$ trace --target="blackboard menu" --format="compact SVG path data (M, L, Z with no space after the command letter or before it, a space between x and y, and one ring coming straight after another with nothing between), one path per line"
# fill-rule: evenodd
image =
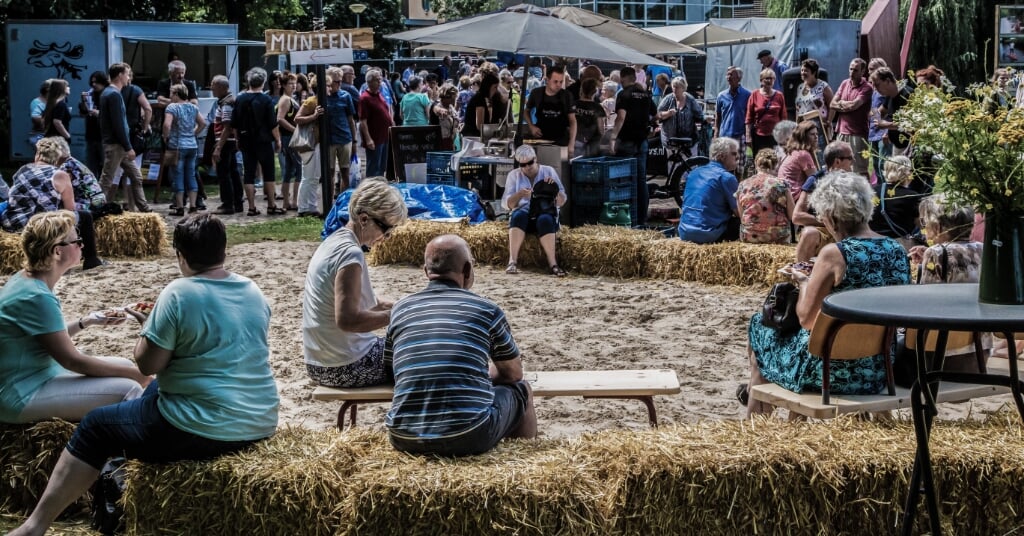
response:
M440 126L436 125L429 126L409 126L391 127L389 133L389 147L394 165L394 171L399 182L406 182L405 164L426 163L426 153L430 151L436 151L441 137Z

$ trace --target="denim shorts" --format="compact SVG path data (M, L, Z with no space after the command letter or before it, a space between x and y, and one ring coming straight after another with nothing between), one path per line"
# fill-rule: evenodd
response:
M128 458L150 463L163 463L181 460L201 460L213 458L240 450L256 442L254 441L222 441L205 438L182 430L174 426L163 417L157 406L158 396L157 383L154 379L140 398L92 410L84 417L66 447L70 454L100 471L109 458L122 455Z
M502 439L509 436L519 425L525 413L529 394L528 387L524 380L511 384L494 385L494 398L487 420L470 431L454 437L426 440L405 439L389 434L391 443L397 450L414 454L432 454L442 456L464 456L482 454L492 449Z

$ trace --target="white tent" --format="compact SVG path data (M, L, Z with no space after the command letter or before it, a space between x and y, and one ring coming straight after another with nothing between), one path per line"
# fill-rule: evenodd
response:
M675 25L659 27L647 27L645 30L670 40L700 49L715 47L736 45L769 41L775 36L740 31L709 23L697 23L693 24Z

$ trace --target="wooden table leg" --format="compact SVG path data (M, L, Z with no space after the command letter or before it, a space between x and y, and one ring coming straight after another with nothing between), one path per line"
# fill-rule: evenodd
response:
M652 428L658 428L658 422L656 410L653 401L653 395L638 395L636 396L584 396L583 399L609 399L632 400L638 400L644 403L648 411L649 423Z

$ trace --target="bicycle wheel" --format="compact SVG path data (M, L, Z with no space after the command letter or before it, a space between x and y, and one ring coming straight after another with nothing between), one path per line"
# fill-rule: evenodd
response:
M675 201L679 207L682 207L682 194L685 188L686 177L690 169L685 162L683 162L675 166L666 185L666 191Z

